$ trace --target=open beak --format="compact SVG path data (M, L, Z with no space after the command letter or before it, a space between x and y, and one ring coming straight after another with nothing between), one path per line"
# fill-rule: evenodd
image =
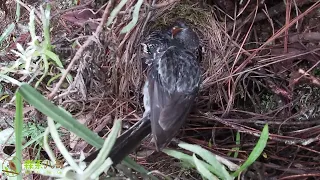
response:
M183 29L184 28L174 27L173 27L171 31L172 33L172 38L178 33L182 31Z

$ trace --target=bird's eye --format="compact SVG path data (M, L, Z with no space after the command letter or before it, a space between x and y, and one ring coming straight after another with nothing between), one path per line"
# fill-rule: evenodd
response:
M143 52L149 54L151 53L149 45L148 45L144 43L140 44L142 45Z

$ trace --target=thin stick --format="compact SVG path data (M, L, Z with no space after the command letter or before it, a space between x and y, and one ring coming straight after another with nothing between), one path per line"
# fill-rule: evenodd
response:
M79 60L82 55L83 51L94 42L96 38L98 38L109 16L111 8L114 3L113 2L115 1L109 1L107 6L102 17L102 20L96 30L93 34L94 35L90 36L78 50L68 66L66 70L63 74L59 81L53 90L48 96L48 99L51 100L57 92L62 84L67 75L73 66L76 61Z

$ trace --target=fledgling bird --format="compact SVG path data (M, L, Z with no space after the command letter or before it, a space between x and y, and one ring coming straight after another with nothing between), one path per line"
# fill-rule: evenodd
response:
M168 27L163 30L158 30L151 33L143 44L143 51L147 68L147 78L143 90L145 111L143 115L143 118L118 138L109 156L113 160L114 165L120 162L140 144L143 139L151 133L156 146L156 150L159 151L166 146L179 131L181 127L184 123L189 113L194 100L196 98L200 83L201 75L198 60L199 39L196 33L182 21L176 21L173 25ZM96 151L83 161L90 162L95 158L99 151Z
M196 33L182 22L176 22L165 35L166 38L159 38L155 40L153 37L164 37L158 34L152 34L146 42L144 50L149 54L147 61L149 67L147 73L147 80L144 87L144 103L145 109L144 116L150 116L152 134L158 151L167 145L178 132L185 121L198 91L200 83L200 68L197 59L197 54L199 46L199 39Z

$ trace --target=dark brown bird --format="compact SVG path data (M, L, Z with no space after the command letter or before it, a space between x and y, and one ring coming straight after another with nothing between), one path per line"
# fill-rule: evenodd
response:
M142 119L117 139L116 143L110 155L115 165L118 163L136 148L147 135L151 133L155 143L156 149L159 151L166 146L179 131L182 125L184 124L199 89L201 75L198 60L199 39L196 33L184 23L179 21L163 30L159 30L151 33L143 44L143 49L145 56L145 62L148 66L146 83L143 89L145 111ZM89 156L83 161L90 162L97 155L97 151L95 154Z

